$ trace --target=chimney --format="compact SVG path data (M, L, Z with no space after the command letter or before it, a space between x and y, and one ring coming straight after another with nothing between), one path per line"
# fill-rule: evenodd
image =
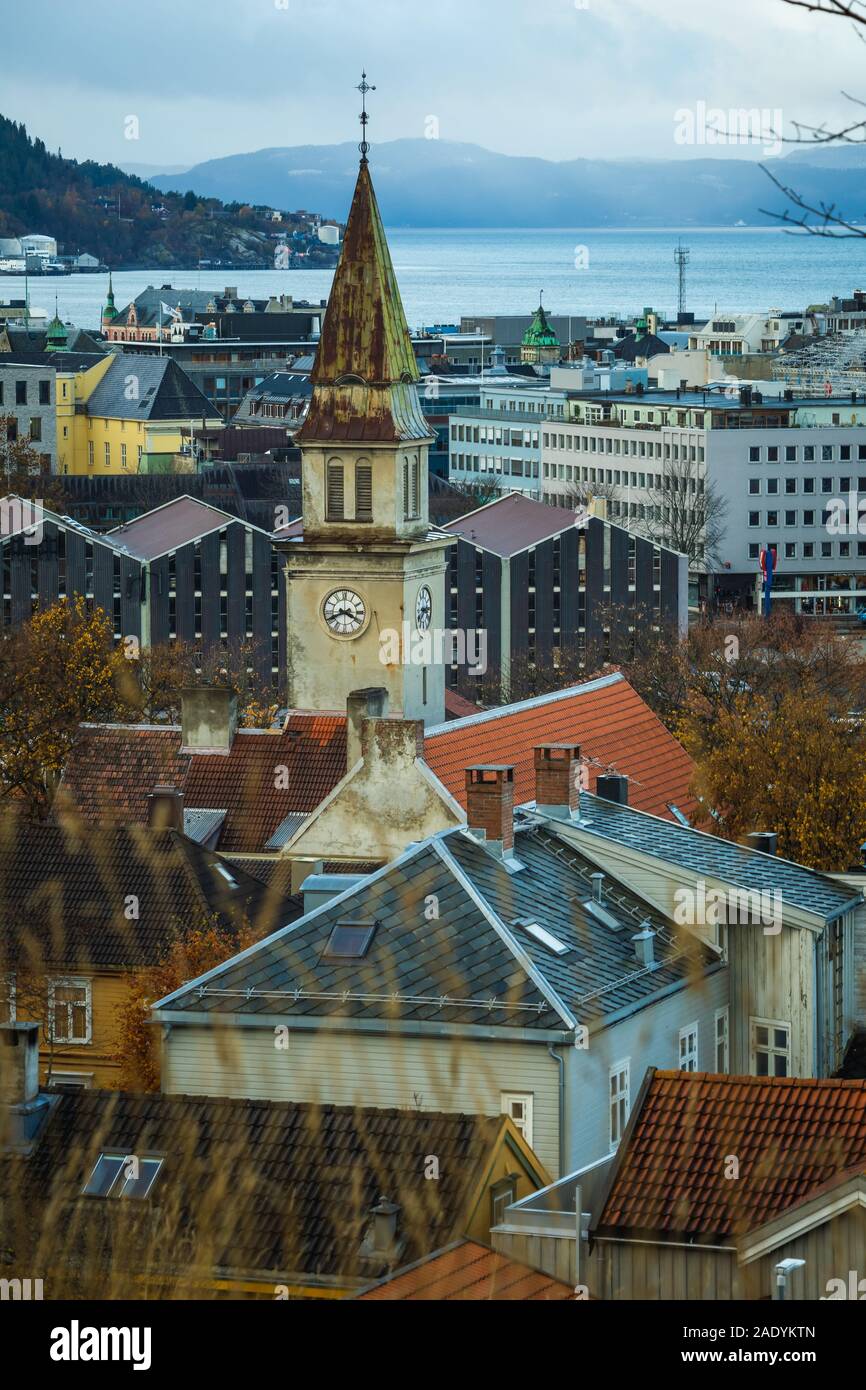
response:
M148 825L150 829L158 831L170 829L184 833L184 802L183 793L172 785L156 785L147 798L148 804Z
M181 694L182 744L181 752L228 754L231 750L237 726L237 697L228 686L201 686L183 690Z
M776 832L754 832L746 835L745 842L746 847L770 855L776 855L778 837Z
M592 886L592 897L595 902L602 903L603 899L603 888L605 876L602 872L595 872L589 876Z
M655 966L654 947L655 934L648 922L644 922L640 931L632 938L635 948L635 954L638 961L642 966L651 968Z
M17 1022L0 1025L0 1096L4 1105L22 1106L35 1101L39 1091L39 1024L35 1022Z
M369 1211L370 1221L361 1243L359 1253L361 1261L373 1272L380 1273L385 1268L393 1268L398 1265L406 1247L406 1241L397 1233L401 1210L400 1206L389 1201L384 1195Z
M596 796L624 806L628 806L628 778L617 774L606 774L598 776L596 786Z
M473 834L484 839L488 846L505 854L510 853L513 847L514 766L478 765L466 768L467 825Z
M562 743L537 746L534 750L535 782L535 797L537 809L545 815L561 820L567 819L579 810L580 798L580 745Z
M362 743L362 729L365 718L386 718L388 711L389 699L387 690L379 686L351 692L347 698L347 771L352 769L363 756Z

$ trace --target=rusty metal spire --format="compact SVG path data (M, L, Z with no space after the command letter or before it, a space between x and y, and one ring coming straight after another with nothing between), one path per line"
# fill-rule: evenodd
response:
M362 80L357 89L362 95L362 111L359 118L362 129L362 140L359 146L361 157L361 164L365 166L368 162L369 144L366 138L367 132L367 127L370 118L366 108L366 99L368 92L375 91L376 87L368 84L366 71L362 71Z

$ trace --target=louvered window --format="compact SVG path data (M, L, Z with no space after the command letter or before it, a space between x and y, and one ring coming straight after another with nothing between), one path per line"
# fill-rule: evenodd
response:
M372 479L372 466L367 463L360 463L356 465L355 481L355 516L357 521L364 522L370 522L373 518Z
M403 463L403 515L404 519L408 519L410 515L409 472L409 460L404 458Z
M329 463L327 467L327 520L332 521L340 521L344 519L344 469L342 464L336 463Z

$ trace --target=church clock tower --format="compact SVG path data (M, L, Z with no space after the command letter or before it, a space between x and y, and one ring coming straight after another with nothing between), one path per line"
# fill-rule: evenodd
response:
M287 581L287 699L295 709L344 710L349 693L372 686L388 689L390 712L431 725L444 721L444 665L434 631L448 631L445 577L449 539L430 531L428 508L428 449L434 438L419 404L417 365L369 171L367 138L361 144L360 170L311 378L313 389L309 413L296 439L302 448L303 538L284 543ZM366 137L366 106L361 118ZM360 89L366 99L365 76Z

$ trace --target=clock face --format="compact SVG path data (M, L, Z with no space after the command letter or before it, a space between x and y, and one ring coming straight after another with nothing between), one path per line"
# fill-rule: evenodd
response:
M419 590L416 603L416 623L419 630L424 631L429 629L432 617L432 596L429 588L425 586Z
M358 635L365 626L367 619L367 612L365 603L357 593L350 589L343 588L331 592L324 601L323 610L324 621L332 634L339 637L352 637Z

